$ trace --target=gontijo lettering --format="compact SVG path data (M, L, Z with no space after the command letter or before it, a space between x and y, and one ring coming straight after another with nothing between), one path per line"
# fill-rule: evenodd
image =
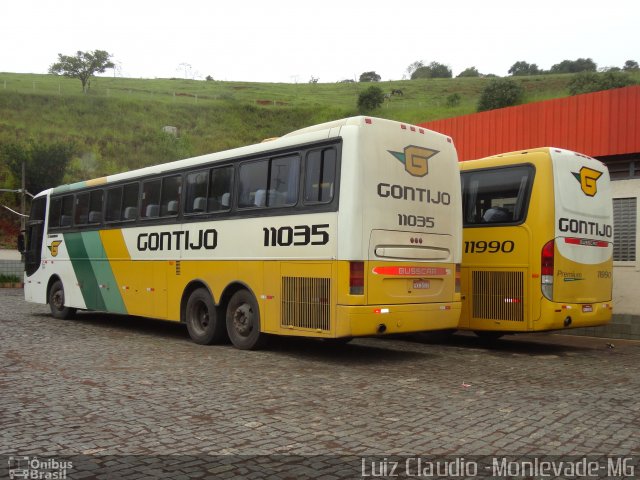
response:
M214 250L217 246L217 229L207 229L205 230L200 230L194 235L187 230L167 232L142 233L138 235L137 242L137 248L139 251L186 250L201 250L199 249Z
M612 225L599 223L592 221L581 220L565 218L560 218L558 221L558 227L561 232L569 232L578 234L595 235L610 238L613 236L613 229Z
M379 197L411 201L416 201L421 203L425 203L449 205L451 202L451 197L449 193L422 188L417 188L409 186L398 185L394 185L386 183L379 183L377 186L377 192Z

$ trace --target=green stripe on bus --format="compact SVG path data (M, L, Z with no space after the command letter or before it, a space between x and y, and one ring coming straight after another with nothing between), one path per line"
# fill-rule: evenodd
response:
M54 194L64 193L82 188L86 187L87 185L86 181L80 181L82 182L78 182L71 184L64 185L53 188L53 189L51 193Z
M105 304L99 291L98 284L92 263L89 259L81 233L70 233L64 234L64 238L74 271L87 308L95 310L105 310Z
M106 256L99 232L95 231L82 233L82 238L87 255L90 260L95 277L99 287L98 291L102 298L106 311L117 313L126 314L127 311L109 261Z

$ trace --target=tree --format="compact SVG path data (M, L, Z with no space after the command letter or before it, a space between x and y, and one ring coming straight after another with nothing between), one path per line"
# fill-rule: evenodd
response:
M62 142L47 144L34 141L26 143L10 143L2 145L0 149L0 158L5 162L16 179L21 178L22 165L24 161L26 169L26 189L33 194L54 186L61 184L67 167L75 150L75 144Z
M582 72L575 75L568 85L570 94L574 95L624 87L635 84L635 83L627 73L612 71L600 74L593 72Z
M370 112L380 107L384 101L384 93L379 87L375 86L371 86L364 91L360 93L358 100L358 109L361 113L365 113Z
M424 67L424 65L423 61L415 61L407 67L407 73L410 77L418 68Z
M379 75L374 71L369 71L371 72L365 72L361 74L359 78L359 82L378 82L381 80L381 76Z
M477 67L469 67L464 70L459 74L457 76L458 78L467 77L479 77L481 76L479 72L476 68Z
M593 72L597 72L597 64L590 58L585 59L583 58L579 58L574 61L568 60L564 60L558 64L553 65L550 70L551 73L577 73L585 71Z
M411 76L411 80L422 78L452 78L452 72L450 68L446 65L436 62L431 62L428 66L424 66L416 69Z
M514 76L518 76L535 75L542 73L542 72L536 64L530 64L525 61L518 61L512 65L508 72L510 74Z
M623 70L628 71L639 71L640 67L637 61L631 60L627 60L623 66Z
M477 110L478 112L506 107L515 105L521 102L524 96L524 90L521 85L510 79L506 78L499 78L491 81L484 89L481 94Z
M76 56L69 56L58 53L58 61L50 66L49 73L54 74L61 74L67 77L73 78L77 78L81 81L83 92L87 92L90 86L90 81L92 76L97 73L103 73L109 68L114 68L115 64L110 60L111 56L108 52L101 50L96 50L92 52L87 52L77 51Z

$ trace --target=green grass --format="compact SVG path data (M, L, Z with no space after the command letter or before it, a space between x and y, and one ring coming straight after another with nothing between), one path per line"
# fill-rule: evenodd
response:
M356 106L359 93L371 83L296 84L202 81L175 79L134 79L103 77L93 78L89 94L83 94L79 80L52 75L0 73L0 143L33 140L46 142L72 141L78 146L76 157L67 171L65 180L70 182L254 143L310 125L357 114ZM414 124L437 119L474 113L482 89L491 80L484 78L460 78L381 82L377 84L385 93L398 88L405 94L386 101L373 115ZM525 88L527 102L566 96L571 75L542 75L513 78ZM178 127L180 136L176 139L160 132L165 124ZM446 97L457 92L461 98L460 105L447 108Z

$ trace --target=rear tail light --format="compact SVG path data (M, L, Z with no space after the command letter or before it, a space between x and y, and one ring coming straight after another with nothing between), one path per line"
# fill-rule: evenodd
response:
M360 261L355 261L350 263L349 290L350 295L364 295L364 262Z
M554 263L554 240L551 240L543 246L541 254L541 287L543 295L548 299L552 301L553 295Z
M455 293L460 293L461 291L461 264L457 263L456 265L455 272Z

